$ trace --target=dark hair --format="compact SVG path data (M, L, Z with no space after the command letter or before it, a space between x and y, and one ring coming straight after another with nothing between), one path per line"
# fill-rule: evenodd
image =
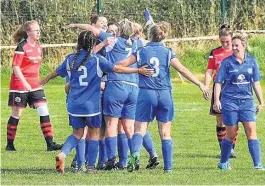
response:
M72 62L71 68L75 70L77 70L79 67L84 65L90 55L93 48L97 40L97 39L93 34L91 31L83 31L79 34L78 38L77 47L77 52L76 52ZM78 57L81 50L84 50L88 52L86 54L79 66L75 67L75 63Z
M25 22L22 26L21 24L14 33L13 35L13 39L15 43L19 43L21 40L22 39L27 39L28 35L27 34L28 31L30 31L30 25L34 24L38 24L39 23L35 20L33 20Z
M233 36L233 33L230 27L230 25L226 24L224 24L220 26L219 33L219 37L224 36L228 36L229 35Z
M105 17L106 16L95 14L93 14L90 18L90 23L92 24L96 24L99 18L101 17Z

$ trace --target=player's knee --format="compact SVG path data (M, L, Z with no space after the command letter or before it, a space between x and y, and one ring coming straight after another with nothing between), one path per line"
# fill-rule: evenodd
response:
M98 128L93 128L93 129L89 131L87 135L87 139L92 140L99 140L100 133L100 129Z
M23 109L14 107L12 109L12 114L11 114L13 118L19 119L21 117Z
M49 115L49 113L48 109L47 104L44 104L40 105L36 105L35 107L37 111L37 112L39 115L40 116L45 116Z
M170 131L166 130L161 130L160 132L160 136L161 140L164 140L171 139Z

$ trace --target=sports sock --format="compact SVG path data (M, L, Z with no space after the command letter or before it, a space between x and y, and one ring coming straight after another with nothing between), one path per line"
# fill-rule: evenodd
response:
M157 156L156 150L155 149L153 140L151 134L148 132L147 131L143 138L143 145L145 149L146 149L149 154L149 155L151 158L155 156Z
M73 134L69 136L66 140L61 150L62 153L66 156L70 153L73 148L76 147L79 141L76 136L74 136Z
M85 139L81 139L78 143L76 147L76 151L77 159L78 168L80 168L83 164L84 166L85 160Z
M125 133L121 133L119 134L118 135L118 147L119 163L124 167L126 167L127 163L128 153L129 149L128 145L128 141L127 137Z
M105 140L100 140L99 143L99 156L98 163L102 165L104 163L108 160L106 151Z
M47 144L47 146L51 146L53 142L53 138L52 123L51 124L49 115L45 116L40 116L40 123L41 129L45 138L45 140Z
M12 146L16 136L17 128L19 120L20 119L13 118L15 117L10 116L10 117L7 124L7 145Z
M113 136L115 137L106 137L105 140L106 149L108 160L110 160L116 157L117 143L117 136Z
M96 161L98 154L99 145L99 141L97 140L88 140L88 148L87 146L88 157L87 155L88 159L86 159L86 160L88 164L88 166L95 166Z
M142 143L143 145L143 136L139 133L134 133L132 140L133 147L131 148L133 148L132 152L133 152L132 154L136 152L139 152L140 154Z
M167 139L169 140L162 140L162 149L164 164L164 170L172 170L172 166L173 162L172 163L173 155L173 144L172 139Z
M233 141L228 141L225 137L223 141L222 140L221 151L221 156L220 163L226 163L229 159L230 153L231 155L231 150L233 145Z
M256 140L248 140L248 145L249 151L251 155L254 165L254 166L258 166L258 165L262 164L261 161L261 151L260 144L258 139L254 139Z

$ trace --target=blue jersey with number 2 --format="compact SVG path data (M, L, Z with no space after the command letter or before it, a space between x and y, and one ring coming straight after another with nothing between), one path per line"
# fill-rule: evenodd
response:
M81 65L77 70L71 69L72 65L75 54L70 54L56 70L57 74L63 77L69 75L70 89L68 96L68 104L67 109L70 115L83 117L88 116L92 116L97 115L101 113L100 94L100 88L101 78L104 72L113 72L114 65L108 61L103 57L99 55L92 55L88 57L84 65ZM76 60L74 66L77 67L82 63L85 56L87 52L82 50L78 55Z

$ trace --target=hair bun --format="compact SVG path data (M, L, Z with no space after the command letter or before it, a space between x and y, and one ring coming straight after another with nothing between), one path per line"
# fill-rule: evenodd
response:
M220 29L230 29L230 25L225 23L224 25L223 23L220 27Z

